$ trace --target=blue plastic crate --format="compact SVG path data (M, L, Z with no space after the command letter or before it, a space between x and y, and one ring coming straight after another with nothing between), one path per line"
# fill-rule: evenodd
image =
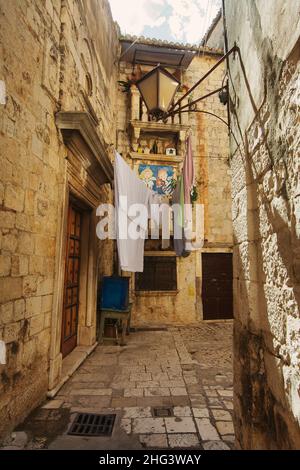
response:
M108 276L104 276L102 280L101 305L101 309L123 310L127 310L129 305L129 277Z

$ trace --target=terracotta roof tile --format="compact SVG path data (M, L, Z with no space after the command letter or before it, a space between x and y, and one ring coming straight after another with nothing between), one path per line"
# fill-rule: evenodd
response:
M184 43L167 41L153 38L147 38L143 36L138 37L133 35L120 35L120 41L133 42L140 44L144 44L149 45L161 47L167 47L173 49L185 50L201 52L205 52L213 54L223 54L222 49L218 49L210 48L206 46L203 47L202 45Z

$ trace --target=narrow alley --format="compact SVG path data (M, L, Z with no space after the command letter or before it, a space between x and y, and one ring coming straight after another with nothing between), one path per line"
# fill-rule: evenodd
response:
M261 460L259 451L300 451L300 13L300 0L45 0L0 0L0 465L4 468L30 458L56 464L64 454L68 466L100 466L102 457L129 456L134 469L140 456L163 455L170 464L174 455L186 456L192 465L219 460L222 466L247 459Z
M221 450L234 449L234 435L232 419L232 322L218 322L186 327L176 327L161 329L154 331L139 331L131 333L126 340L128 344L124 347L112 344L99 345L91 355L62 388L54 399L48 401L30 415L6 443L6 448L15 449L21 448L32 449L44 448L55 449L119 449L166 448ZM75 417L81 413L112 414L116 416L111 437L72 436L68 434Z

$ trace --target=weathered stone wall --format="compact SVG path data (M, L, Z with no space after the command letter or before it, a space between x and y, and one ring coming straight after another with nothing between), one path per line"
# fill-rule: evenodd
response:
M108 146L115 140L114 114L118 45L117 32L112 20L108 4L105 0L41 0L8 1L0 0L0 80L5 81L7 97L6 104L0 106L0 152L1 156L0 195L0 339L5 341L7 350L7 365L0 365L0 436L22 419L44 398L48 385L49 356L55 273L58 239L62 225L62 209L66 183L66 149L55 123L55 113L61 109L66 111L87 110L99 120L98 131ZM110 270L112 257L108 250L100 259L99 271ZM103 198L110 197L109 190L104 189Z
M211 33L205 43L206 46L212 48L217 48L222 49L224 48L224 44L223 23L223 17L218 15L218 19Z
M189 120L193 141L193 154L195 165L195 173L200 203L204 204L205 230L205 246L232 246L231 198L231 174L229 161L228 140L228 133L226 125L214 116L202 113L189 113ZM185 82L190 87L204 75L221 57L201 54L195 57L185 74ZM224 64L221 64L193 93L194 100L221 87L224 76ZM198 109L218 116L227 121L227 109L220 102L217 94L206 99L198 104Z
M162 293L152 292L145 292L136 294L132 312L132 322L135 327L148 327L152 325L171 325L195 323L198 319L196 308L196 253L192 253L188 258L177 258L177 285L178 291L170 294L166 292Z
M235 140L231 140L232 158L231 162L233 195L235 298L235 381L235 422L237 445L244 449L298 449L300 444L300 361L299 357L300 343L299 303L300 299L300 242L300 198L299 119L300 85L299 80L300 60L300 1L287 2L280 0L275 2L226 0L226 11L230 48L236 40L241 52L241 61L237 55L230 59L233 132L240 143L240 149L236 148Z
M197 190L199 195L197 202L204 204L205 242L204 251L216 250L220 252L230 250L232 245L231 198L231 174L229 162L228 131L225 123L210 115L202 113L189 113L186 120L191 129L192 143ZM132 320L134 325L189 323L195 322L202 318L201 290L202 286L201 271L201 252L197 251L187 258L177 259L177 266L178 294L156 296L155 292L137 295L134 302ZM128 124L130 117L130 95L119 90L118 103L117 148L133 167L137 166L127 157L132 150L130 128ZM188 69L183 73L182 83L190 88L218 61L221 55L201 53L195 56ZM193 100L220 87L224 77L224 63L198 88L193 92ZM209 113L214 113L226 121L227 117L226 107L221 104L217 94L200 103L198 108ZM125 81L132 75L132 64L121 62L119 79Z
M105 0L94 0L90 1L78 0L63 0L61 13L62 31L60 45L62 62L60 79L63 84L60 90L60 104L62 110L88 110L99 122L97 130L108 146L115 143L116 92L118 67L117 60L119 53L119 45L116 25L112 21L109 3Z

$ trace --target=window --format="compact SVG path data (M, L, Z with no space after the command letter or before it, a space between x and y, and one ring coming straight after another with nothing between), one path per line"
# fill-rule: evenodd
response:
M140 273L136 273L135 284L135 289L138 291L172 291L177 290L176 259L176 257L170 256L166 256L162 257L158 256L145 256L144 261L144 272Z

